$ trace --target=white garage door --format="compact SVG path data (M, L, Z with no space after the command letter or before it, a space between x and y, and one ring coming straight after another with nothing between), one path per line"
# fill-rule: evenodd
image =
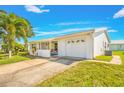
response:
M86 57L86 44L84 40L67 40L66 43L66 56L75 57L87 58Z

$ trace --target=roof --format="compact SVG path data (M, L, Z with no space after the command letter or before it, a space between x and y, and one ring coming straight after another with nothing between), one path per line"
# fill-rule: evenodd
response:
M124 40L112 40L110 44L124 44Z
M45 39L33 41L29 42L31 43L40 42L51 41L55 39L56 38L47 38L49 39Z
M59 39L67 37L74 36L78 35L83 34L93 33L94 31L94 29L89 29L91 30L80 31L82 32L77 32L73 33L60 36L59 36L54 39Z
M103 32L105 33L107 38L109 42L111 41L108 34L107 29L106 27L101 27L103 28L97 28L96 27L95 32L105 31Z
M105 31L105 34L106 34L109 41L110 41L109 38L109 37L106 31L104 30L107 30L107 28L94 28L96 29L92 29L84 30L79 32L75 32L70 34L65 34L67 35L60 36L53 38L44 39L35 41L31 41L30 43L39 42L50 41L59 39L67 37L72 36L83 34L93 33L93 32Z

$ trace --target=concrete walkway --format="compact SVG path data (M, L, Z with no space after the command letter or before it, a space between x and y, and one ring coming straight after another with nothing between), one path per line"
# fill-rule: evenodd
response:
M113 57L110 63L114 64L118 64L118 65L122 64L122 62L120 56L116 55L113 55Z
M35 59L33 60L25 61L11 64L7 65L0 66L0 86L3 87L22 87L35 86L36 84L49 78L52 77L57 74L64 71L74 65L78 63L79 62L74 62L74 60L63 59L55 60L39 59ZM66 63L72 63L70 64L64 64Z
M123 63L122 62L120 56L116 55L113 55L112 58L113 59L109 62L97 60L86 60L92 62L90 61L94 62L97 62L109 64L115 64L119 65Z

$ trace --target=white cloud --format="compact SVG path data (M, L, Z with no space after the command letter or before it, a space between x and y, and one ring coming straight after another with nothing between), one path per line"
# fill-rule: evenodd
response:
M71 29L67 29L56 31L44 31L34 30L34 31L36 34L36 36L40 36L51 35L57 35L64 34L70 32L79 32L77 31L92 29L90 28L73 28Z
M122 8L122 9L118 11L118 12L114 14L113 18L117 18L124 17L124 8Z
M111 29L109 30L107 31L109 32L119 32L117 30Z
M67 25L71 25L78 24L82 24L84 22L66 22L68 23L64 22L63 23L59 23L55 25L64 25L62 26Z
M63 22L55 24L51 24L51 25L64 26L74 25L81 24L97 24L100 23L98 24L103 23L107 23L109 21L93 21L95 22L90 21L86 21L82 22L83 21L80 21L76 22Z
M37 13L49 12L51 10L47 9L43 9L44 6L36 7L38 6L30 5L26 5L25 8L27 11Z
M45 5L41 5L40 8L43 8L44 6Z
M34 30L40 30L40 27L33 27L35 28L31 28Z

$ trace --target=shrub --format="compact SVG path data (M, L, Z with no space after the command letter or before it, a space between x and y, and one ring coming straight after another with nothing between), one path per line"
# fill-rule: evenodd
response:
M12 51L14 55L18 54L18 52L22 52L26 51L26 49L24 45L16 42L14 42L14 47ZM2 50L6 53L10 52L9 51L8 48L9 50L9 46L6 44L2 44Z
M22 56L26 56L30 54L27 52L19 52L18 55Z
M5 52L1 50L0 49L0 54L5 54Z
M16 42L15 43L14 52L13 50L14 54L18 54L20 52L24 52L26 49L24 45Z

